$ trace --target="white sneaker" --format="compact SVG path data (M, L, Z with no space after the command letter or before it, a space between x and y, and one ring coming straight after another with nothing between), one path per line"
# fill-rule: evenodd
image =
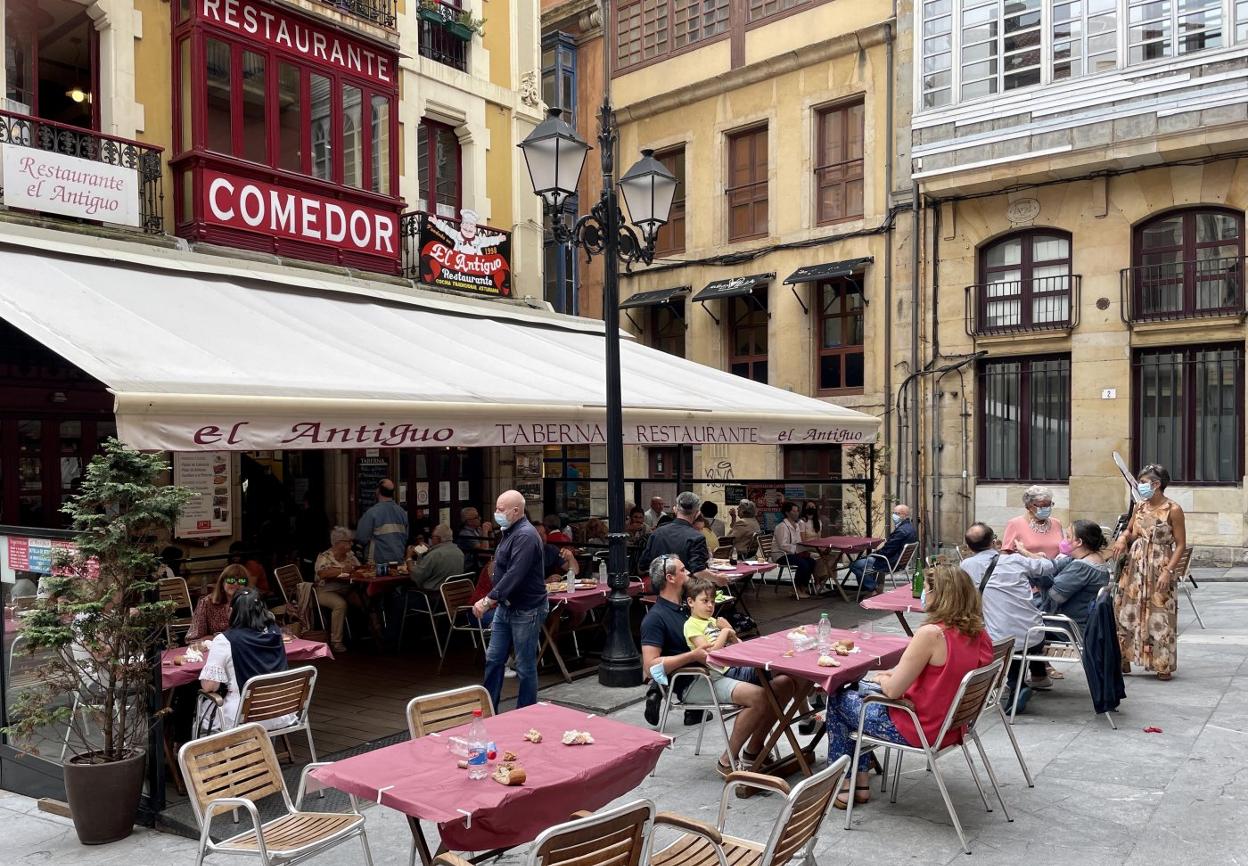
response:
M516 678L518 675L514 669L509 667L505 668L504 677L506 679Z

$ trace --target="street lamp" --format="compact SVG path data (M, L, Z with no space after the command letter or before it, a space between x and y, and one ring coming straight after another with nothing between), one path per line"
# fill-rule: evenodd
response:
M519 146L525 158L535 193L543 199L556 242L581 248L589 261L595 254L604 256L604 310L606 377L606 429L609 537L608 558L610 595L607 639L599 669L599 682L606 686L634 686L642 683L641 657L631 636L627 562L624 505L622 396L620 379L618 266L653 262L656 233L667 222L677 180L649 151L620 180L620 189L637 232L629 225L619 207L613 174L613 156L617 135L610 98L609 74L599 117L598 139L603 180L600 198L589 213L577 219L571 228L564 223L562 208L567 198L575 192L589 145L564 121L557 107Z

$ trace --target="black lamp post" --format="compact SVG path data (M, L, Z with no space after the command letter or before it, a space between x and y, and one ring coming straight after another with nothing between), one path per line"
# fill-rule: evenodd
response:
M563 118L560 108L551 109L548 116L519 146L525 157L535 193L543 198L557 242L582 248L588 261L595 255L604 255L604 315L606 347L606 428L609 534L608 556L610 596L607 640L599 669L599 683L608 686L634 686L642 683L641 657L631 635L629 616L632 600L627 591L628 583L624 504L623 434L619 350L619 309L618 266L653 262L656 232L667 221L677 182L675 177L645 149L641 160L620 178L619 187L632 222L640 233L631 227L619 207L613 175L613 153L617 135L608 87L599 114L599 145L603 179L601 196L589 213L579 218L570 229L562 220L562 207L567 198L575 193L589 146Z

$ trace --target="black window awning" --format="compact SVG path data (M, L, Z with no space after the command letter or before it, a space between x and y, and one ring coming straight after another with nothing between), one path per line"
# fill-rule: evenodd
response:
M766 273L714 281L706 285L692 300L704 303L711 300L744 296L752 293L756 287L767 284L775 277L775 273Z
M864 268L865 265L873 263L874 257L863 257L808 266L800 268L794 272L784 280L784 284L797 284L809 282L815 282L847 276Z
M680 286L671 288L637 293L621 301L619 305L620 309L652 306L667 303L690 291L691 287L687 286Z

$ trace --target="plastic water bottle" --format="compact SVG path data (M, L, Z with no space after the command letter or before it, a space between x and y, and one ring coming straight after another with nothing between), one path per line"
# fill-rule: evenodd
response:
M473 720L470 724L467 736L468 742L468 778L474 780L483 780L489 776L488 752L489 745L484 724L481 717L481 710L473 710Z
M600 586L605 586L608 582L608 571L606 558L599 558L598 573L598 582Z
M818 649L821 655L826 654L830 651L833 643L832 632L832 628L829 618L828 613L824 612L821 615L817 630L817 643Z

